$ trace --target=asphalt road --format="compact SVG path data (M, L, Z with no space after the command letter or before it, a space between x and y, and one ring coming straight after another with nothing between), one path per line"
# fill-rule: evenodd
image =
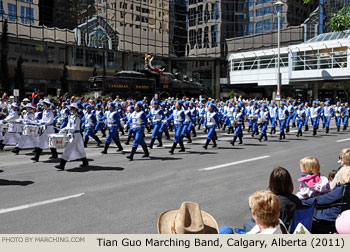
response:
M300 175L299 160L306 156L315 156L320 160L322 174L328 176L329 171L338 168L337 160L341 149L350 146L350 130L337 133L333 127L330 133L326 135L322 129L317 137L313 137L310 131L297 139L295 131L288 134L286 140L278 141L278 135L269 136L268 142L261 142L246 134L243 145L230 146L231 136L220 130L218 134L218 148L202 149L206 135L201 131L191 144L186 144L186 153L178 153L178 149L172 157L168 152L172 142L164 141L165 148L156 148L150 151L152 158L142 158L141 147L136 154L134 161L131 162L125 158L132 147L123 145L126 151L122 153L116 153L116 146L112 146L107 155L100 154L101 148L97 148L91 140L87 149L87 154L91 166L87 168L78 168L80 162L68 162L65 171L59 171L53 167L59 160L49 161L49 151L45 151L39 163L33 163L29 158L33 155L30 150L21 152L18 156L11 153L8 146L0 155L0 233L153 233L157 233L157 218L165 210L179 208L182 201L194 201L199 203L202 209L212 214L220 226L241 227L250 216L248 201L249 195L258 190L267 189L269 175L273 168L281 166L287 168L292 175L296 192L298 188L297 180ZM147 143L151 137L147 133ZM126 137L121 137L124 143Z

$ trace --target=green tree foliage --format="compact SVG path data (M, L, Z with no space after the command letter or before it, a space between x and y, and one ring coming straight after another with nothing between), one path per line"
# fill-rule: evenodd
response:
M331 18L328 24L330 27L332 31L337 32L345 30L350 29L350 6L348 6L343 8Z
M0 80L3 88L5 92L9 93L9 76L8 57L8 52L9 48L8 41L8 24L7 19L6 19L3 24L3 25L0 44L1 46L1 50L0 55L1 53L0 68L0 74L1 72Z

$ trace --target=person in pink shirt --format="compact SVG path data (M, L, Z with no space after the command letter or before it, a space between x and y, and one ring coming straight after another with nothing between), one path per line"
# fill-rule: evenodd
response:
M320 166L319 162L316 158L312 157L306 157L300 160L300 166L302 177L298 179L300 184L299 191L295 195L301 199L305 199L317 196L328 192L330 189L328 178L324 176L321 176L320 171Z

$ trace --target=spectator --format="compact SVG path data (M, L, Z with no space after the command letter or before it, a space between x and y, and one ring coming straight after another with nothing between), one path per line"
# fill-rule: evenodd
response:
M330 184L330 189L333 190L335 186L339 183L339 173L343 166L350 166L350 148L344 148L340 153L339 158L341 165L338 172L335 176L331 183Z
M331 184L335 177L338 171L339 170L333 170L329 173L328 178L328 180L330 184Z
M318 209L315 211L314 220L313 220L311 233L321 234L326 233L332 233L336 232L335 227L335 221L338 216L341 212L341 208L340 204L335 206L331 206L327 208L323 209ZM327 206L332 204L341 202L343 195L343 189L345 183L350 183L350 166L344 166L339 172L339 184L337 184L333 190L325 194L312 198L301 201L305 205L309 205L313 204L314 200L317 200L317 206Z
M342 212L340 216L336 219L336 229L339 234L350 234L350 210L345 210L347 211Z
M280 203L280 218L288 229L291 222L293 216L294 210L302 207L301 200L297 196L293 194L293 189L294 191L292 179L290 173L284 168L278 167L280 168L276 168L271 172L269 182L269 188L272 192L278 196Z
M215 219L208 213L200 209L199 204L194 202L182 202L180 209L170 210L166 211L159 216L158 221L158 233L161 234L219 234L219 228Z
M300 160L300 169L303 176L297 180L300 182L299 192L296 194L300 199L304 199L317 196L321 194L325 193L329 191L329 183L327 178L320 175L320 166L319 162L316 158L312 157L306 157Z
M36 88L34 88L32 95L32 102L35 106L39 101L40 99L39 90Z
M258 191L253 194L249 197L249 205L251 209L252 216L256 224L247 234L281 234L288 233L286 228L283 223L279 220L280 212L280 203L279 199L275 194L270 191L262 190L263 191Z

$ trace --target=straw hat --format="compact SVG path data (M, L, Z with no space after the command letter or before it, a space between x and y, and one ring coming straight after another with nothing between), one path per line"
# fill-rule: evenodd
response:
M158 233L161 234L219 234L219 228L217 223L215 219L208 213L204 211L200 210L199 204L194 202L183 202L179 209L170 210L166 211L159 216L158 221Z

